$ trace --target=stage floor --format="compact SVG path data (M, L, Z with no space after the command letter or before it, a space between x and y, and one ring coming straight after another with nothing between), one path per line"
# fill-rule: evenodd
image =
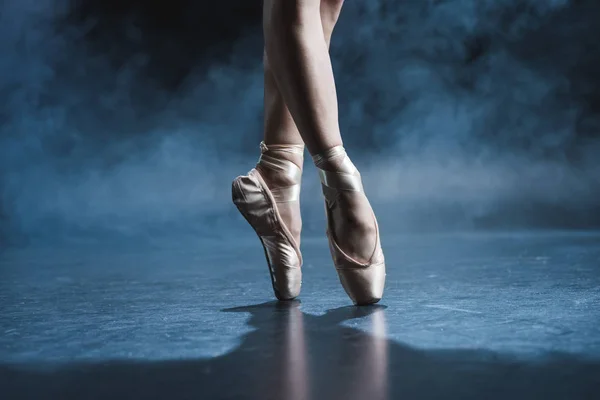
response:
M0 390L2 399L342 399L593 399L600 393L600 233L527 232L519 233L457 234L386 236L383 242L388 271L385 296L378 306L353 308L336 278L324 237L306 239L302 246L305 258L303 292L297 302L275 303L260 242L248 233L224 240L178 239L141 246L126 243L82 244L56 248L4 249L0 254Z

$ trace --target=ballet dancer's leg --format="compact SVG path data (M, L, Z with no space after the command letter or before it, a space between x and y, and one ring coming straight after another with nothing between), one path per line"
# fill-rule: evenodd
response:
M327 203L328 231L332 253L341 280L350 297L358 304L372 303L379 300L382 294L385 269L379 239L377 224L370 205L362 189L360 175L344 151L338 121L337 97L331 62L321 23L322 5L329 4L341 8L342 0L264 0L263 25L266 53L275 83L316 165L319 169Z

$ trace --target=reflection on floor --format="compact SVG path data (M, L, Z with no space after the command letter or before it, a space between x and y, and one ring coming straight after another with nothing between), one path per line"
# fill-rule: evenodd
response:
M260 251L251 247L213 253L214 246L190 251L186 247L138 252L130 249L13 250L0 255L3 276L0 351L0 391L10 399L342 399L355 400L452 398L458 399L593 399L600 391L600 236L592 234L452 236L395 238L387 257L390 268L386 297L381 305L357 308L349 305L327 262L326 247L319 242L305 243L305 257L314 260L306 265L303 300L283 303L265 300L269 298L268 274L261 264Z

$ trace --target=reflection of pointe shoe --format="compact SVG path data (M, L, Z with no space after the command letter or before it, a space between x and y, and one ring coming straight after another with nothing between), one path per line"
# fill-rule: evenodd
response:
M283 222L276 203L299 201L301 175L303 170L292 162L264 154L269 150L303 155L303 145L272 145L268 147L261 142L261 156L256 168L252 169L247 175L237 177L232 184L232 198L235 205L256 232L263 246L271 278L274 293L279 300L291 300L299 295L301 286L301 273L302 257L298 244L289 230ZM277 174L284 174L293 184L286 187L269 189L261 172L267 170Z
M372 213L375 226L375 233L376 237L374 250L366 263L359 262L348 255L342 250L334 238L332 216L331 210L337 206L339 192L354 192L358 195L364 195L360 174L346 154L343 146L336 146L321 154L313 156L316 165L319 171L324 196L326 202L327 232L330 250L340 280L346 292L355 304L360 305L372 304L378 302L383 294L385 279L385 262L380 243L378 225L374 214ZM323 162L343 156L343 160L336 171L327 171L320 168Z

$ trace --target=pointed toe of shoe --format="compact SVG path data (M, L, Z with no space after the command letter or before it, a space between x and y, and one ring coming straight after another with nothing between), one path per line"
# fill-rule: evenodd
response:
M338 269L338 273L342 286L355 305L365 305L374 304L382 299L385 283L385 264L383 264L372 265L366 268Z
M283 268L286 270L279 273L275 273L273 276L273 287L276 298L281 301L286 301L293 300L299 296L301 291L302 276L300 268Z

